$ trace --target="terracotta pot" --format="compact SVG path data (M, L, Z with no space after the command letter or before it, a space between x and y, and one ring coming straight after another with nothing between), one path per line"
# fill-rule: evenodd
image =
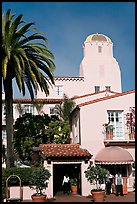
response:
M45 195L38 195L40 196L36 195L32 195L31 197L33 202L46 202L46 200L47 196Z
M105 195L105 191L92 191L92 197L95 203L96 202L103 202L104 200Z
M77 188L79 187L75 186L71 186L71 192L73 195L77 194Z
M129 139L131 140L135 140L135 133L134 132L129 134Z
M106 139L111 140L113 139L113 134L109 133L107 133L106 138Z

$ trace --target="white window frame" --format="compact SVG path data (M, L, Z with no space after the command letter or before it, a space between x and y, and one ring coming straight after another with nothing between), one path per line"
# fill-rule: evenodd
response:
M113 135L113 139L118 139L119 140L124 139L124 129L123 114L123 110L109 110L107 111L108 123L109 121L111 125L112 124L114 126ZM117 128L116 123L117 123L116 120L116 113L121 113L121 121L122 125L121 129L122 131L122 135L121 133L118 137L117 132L116 126ZM114 115L114 122L110 121L109 120L109 113L113 113Z
M56 96L63 96L63 85L57 85L56 84L55 89Z

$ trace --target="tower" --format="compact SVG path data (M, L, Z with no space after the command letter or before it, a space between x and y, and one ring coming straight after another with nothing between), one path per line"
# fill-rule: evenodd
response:
M117 92L121 92L121 74L118 62L116 60L113 55L113 44L110 38L102 34L93 34L88 36L85 41L83 46L84 52L84 56L80 65L80 76L84 76L84 90L89 93L92 92L96 92L107 89L107 90L111 90Z

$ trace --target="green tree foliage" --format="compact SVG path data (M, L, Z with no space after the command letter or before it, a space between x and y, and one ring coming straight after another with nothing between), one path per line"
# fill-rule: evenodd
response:
M17 103L15 108L18 110L19 116L22 116L24 111L24 107L22 106L20 102Z
M48 143L66 143L70 131L70 127L68 123L59 119L56 115L50 116L46 115L48 114L40 115L33 115L29 113L27 113L17 119L15 123L14 140L14 144L15 152L20 156L18 157L22 160L31 160L32 149L34 146L38 146L43 143L45 144Z
M47 128L51 120L51 118L47 115L46 114L42 116L40 115L33 115L29 113L27 113L20 117L18 118L15 123L14 140L14 147L17 154L19 155L20 159L25 160L25 159L29 160L32 152L32 147L37 146L42 143L45 143L47 139L46 140L46 135L44 134L45 128Z
M55 108L57 114L60 118L61 119L65 121L68 121L69 123L70 119L70 114L73 109L75 106L75 105L74 101L68 98L66 94L65 93L63 99L64 97L64 103L63 101L62 105L56 105Z
M70 129L71 131L70 124L70 115L75 106L75 102L73 100L69 99L67 95L65 93L64 96L64 102L60 105L56 105L55 108L56 113L60 119L60 123L61 123L66 126L63 127L65 127L65 131L67 131L65 135L65 138L64 136L59 134L59 130L57 130L58 134L56 137L56 142L59 143L70 143ZM55 128L57 129L56 126ZM52 125L54 125L53 123ZM51 131L52 133L52 130Z
M48 139L48 143L53 143L62 144L67 142L67 139L70 133L70 127L68 122L60 120L54 120L56 121L51 121L49 124L48 128L45 130L45 134L49 136Z
M46 181L50 178L51 174L50 173L47 169L40 167L22 168L14 167L12 168L2 168L2 197L3 199L6 198L6 181L8 177L14 174L15 175L20 176L18 177L22 180L21 181L22 186L31 186L36 185L37 189L43 190L46 186L47 189L47 183L44 182ZM19 180L15 177L8 180L8 186L19 186Z
M108 177L107 176L108 171L104 168L99 165L93 166L89 165L89 166L85 172L84 171L85 175L86 179L87 177L87 182L88 180L90 184L93 184L95 181L96 187L97 188L93 190L100 190L101 188L101 182Z
M7 9L6 15L2 14L2 76L5 94L6 116L6 121L7 143L7 167L10 167L14 165L13 152L13 93L12 80L15 79L20 92L25 96L25 87L27 87L29 91L32 100L34 97L34 92L39 86L43 92L44 91L47 96L49 93L49 86L54 84L53 72L55 68L55 65L53 61L54 57L52 53L48 50L46 45L48 41L46 37L41 33L37 32L36 28L32 28L35 22L27 23L22 19L23 15L21 14L16 17L15 18L15 14L11 14L11 9Z
M41 103L35 100L33 100L33 106L36 108L38 115L44 113L42 110L44 105L44 103Z
M48 181L51 176L51 175L48 169L46 169L42 167L38 168L35 168L32 172L32 178L31 182L33 186L31 186L29 187L36 190L36 193L32 195L44 195L42 191L45 189L47 189L48 185Z

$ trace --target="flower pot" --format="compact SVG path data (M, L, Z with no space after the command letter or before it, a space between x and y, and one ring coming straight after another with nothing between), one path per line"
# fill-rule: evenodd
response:
M31 197L33 202L46 202L46 200L47 196L45 195L32 195Z
M106 139L108 140L112 140L113 138L113 134L109 133L106 134Z
M129 134L129 139L131 140L135 140L135 133L133 132Z
M96 202L103 202L104 200L105 195L105 191L92 191L91 194L92 192L92 197L95 203Z
M71 186L71 192L73 195L77 194L77 191L78 187L76 186Z

